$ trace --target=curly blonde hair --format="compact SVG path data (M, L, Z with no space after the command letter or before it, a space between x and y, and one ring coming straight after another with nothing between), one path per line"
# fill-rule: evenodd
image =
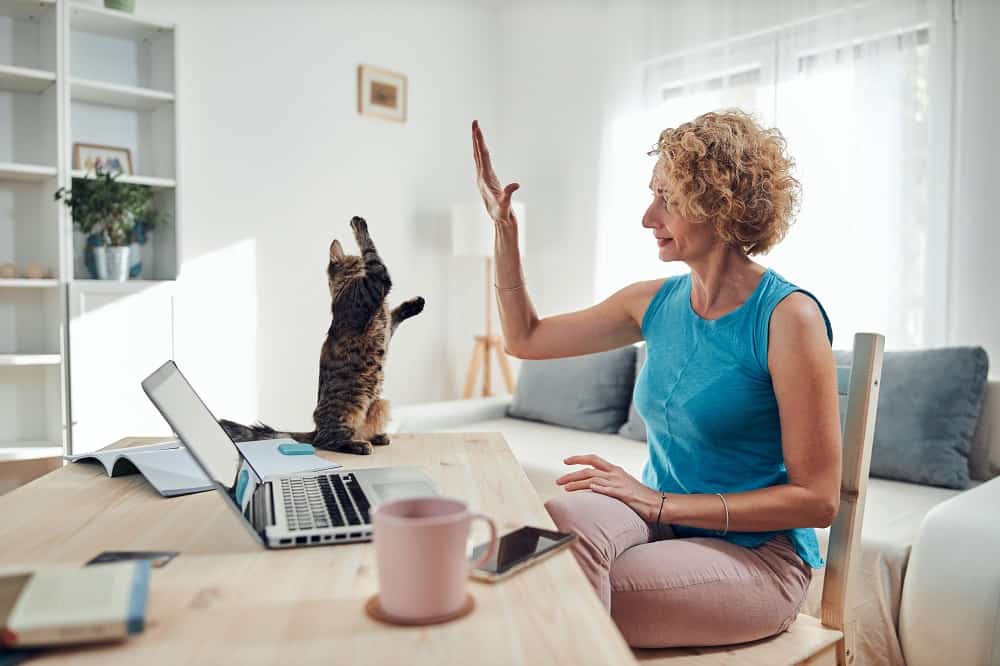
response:
M668 206L684 217L701 222L712 222L720 240L741 249L745 255L764 254L784 238L797 212L800 195L800 183L790 174L795 163L785 152L786 142L778 128L764 129L747 113L735 109L702 114L693 121L663 131L651 155L659 155L655 174L664 190L662 195Z

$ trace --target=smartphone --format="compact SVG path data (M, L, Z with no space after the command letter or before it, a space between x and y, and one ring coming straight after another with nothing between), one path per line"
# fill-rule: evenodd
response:
M499 581L534 563L539 561L567 547L576 539L576 535L527 526L501 536L495 555L483 564L471 570L471 575L475 578L489 582ZM489 547L489 543L476 546L473 555L473 559L480 557Z

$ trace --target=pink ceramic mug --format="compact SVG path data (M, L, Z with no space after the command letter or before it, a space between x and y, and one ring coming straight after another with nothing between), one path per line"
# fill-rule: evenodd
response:
M379 590L378 595L380 609L388 616L405 620L416 621L450 615L461 610L466 598L466 584L470 566L481 564L493 556L497 546L497 531L494 522L485 515L471 512L463 501L443 497L420 497L394 500L378 505L373 513L374 539ZM466 557L466 545L472 520L479 518L487 523L491 532L490 546L480 559L470 564Z

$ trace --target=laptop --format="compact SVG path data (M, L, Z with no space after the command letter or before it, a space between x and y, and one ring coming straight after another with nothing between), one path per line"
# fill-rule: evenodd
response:
M168 361L142 382L142 388L218 491L258 542L271 549L367 541L372 538L371 508L389 499L437 494L434 484L423 471L412 467L371 468L346 471L342 469L284 475L263 476L257 472L222 428L172 360Z

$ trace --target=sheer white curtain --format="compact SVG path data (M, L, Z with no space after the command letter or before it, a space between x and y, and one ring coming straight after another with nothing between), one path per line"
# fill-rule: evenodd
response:
M602 245L610 250L597 258L597 289L601 297L632 281L686 271L686 267L660 264L639 219L650 195L646 188L654 159L642 156L662 130L711 110L735 106L753 113L763 123L781 128L804 190L800 213L786 240L760 261L818 296L833 320L836 347L849 347L854 331L884 332L889 347L909 348L943 343L943 301L947 246L948 157L940 153L949 127L948 67L934 61L950 57L950 15L937 0L898 0L867 3L828 0L791 5L778 0L751 2L649 4L630 15L643 18L646 29L643 55L612 103L605 134L600 221Z

